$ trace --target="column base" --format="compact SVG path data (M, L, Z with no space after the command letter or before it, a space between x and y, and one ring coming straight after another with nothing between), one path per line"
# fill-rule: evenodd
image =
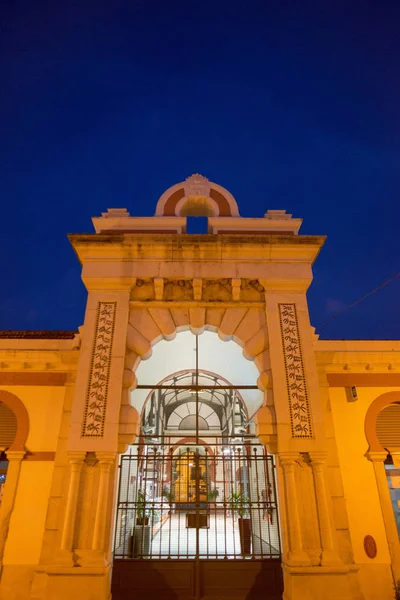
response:
M345 565L310 567L295 567L283 564L284 586L284 591L283 600L364 600L364 597L360 590L356 577L357 569L352 566Z
M321 565L324 566L330 566L341 565L343 564L336 552L332 550L323 550L321 556Z
M308 554L305 551L301 550L299 551L289 551L285 559L285 563L289 566L294 566L292 567L301 566L307 566L311 565L311 560Z
M78 568L74 567L46 566L36 569L34 575L29 600L69 600L74 599L97 600L111 600L111 565L104 567L82 567Z

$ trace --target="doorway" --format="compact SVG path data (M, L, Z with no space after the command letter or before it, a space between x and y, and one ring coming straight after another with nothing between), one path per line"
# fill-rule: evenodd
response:
M234 385L218 373L199 368L199 336L193 336L195 359L195 367L171 374L157 384L151 383L137 386L147 394L142 411L141 437L120 460L114 548L114 561L112 591L114 600L125 599L129 593L137 600L154 597L188 600L227 598L280 600L282 596L282 582L279 520L273 456L268 454L255 435L246 395L254 394L257 387L247 383Z

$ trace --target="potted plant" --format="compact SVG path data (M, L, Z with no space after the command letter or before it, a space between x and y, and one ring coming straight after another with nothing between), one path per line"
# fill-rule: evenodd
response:
M172 504L174 500L174 495L173 490L169 485L165 484L162 489L162 497L166 500L169 505L168 515L169 514L170 516L172 509Z
M136 525L148 525L149 519L149 512L146 508L146 504L147 498L145 490L139 489L137 494L136 515Z
M165 484L162 489L162 495L169 504L171 504L173 500L173 493L170 488L167 484Z
M147 500L146 491L142 489L139 489L137 494L136 513L136 523L133 532L133 539L132 548L134 557L141 557L148 556L150 552L151 536L149 520L150 510L146 508Z
M240 538L241 550L242 554L251 554L251 522L249 508L249 498L245 495L239 492L232 492L228 500L231 509L233 513L233 518L238 514L238 521Z
M214 502L216 502L217 497L219 496L219 492L218 488L214 487L209 490L208 497L209 501Z

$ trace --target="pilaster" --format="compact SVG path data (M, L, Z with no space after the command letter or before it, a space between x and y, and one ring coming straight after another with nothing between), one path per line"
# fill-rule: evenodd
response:
M322 405L319 393L317 370L313 346L312 331L309 320L308 309L305 294L296 292L284 293L266 289L265 302L274 404L276 415L279 451L292 451L307 452L311 450L324 450L324 434ZM260 280L265 287L267 282Z
M373 464L383 518L391 559L391 565L394 581L400 581L400 544L391 501L384 464L387 454L386 452L370 451L365 455Z
M61 541L61 550L64 551L71 552L73 548L76 515L80 481L83 464L86 454L85 452L80 451L70 451L68 454L70 475L65 513Z
M8 465L7 472L7 483L0 508L0 576L2 570L3 558L8 531L16 496L21 467L21 463L25 455L25 451L10 451L7 452Z
M298 508L298 502L295 475L295 467L296 461L299 457L297 453L292 453L286 452L284 453L279 453L279 461L283 471L284 488L285 498L287 531L288 541L287 564L292 565L310 565L310 560L308 555L304 550L303 546Z
M310 455L313 474L316 498L322 552L321 557L321 565L327 565L340 563L334 544L333 524L328 504L328 497L325 468L326 464L327 453L319 452L311 452Z
M92 549L98 551L105 551L105 537L106 529L107 509L109 497L110 477L111 469L115 462L116 453L98 452L97 455L100 467L100 477L97 502L92 545Z
M117 451L121 400L123 385L127 330L129 315L129 291L123 289L114 291L90 291L86 311L72 412L70 433L67 446L69 450L102 451Z

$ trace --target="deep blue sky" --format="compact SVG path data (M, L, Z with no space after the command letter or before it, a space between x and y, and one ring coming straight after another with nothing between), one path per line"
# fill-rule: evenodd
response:
M236 196L242 216L262 216L268 208L283 209L304 220L302 234L328 234L328 240L314 268L315 279L308 294L312 324L318 328L336 310L350 303L400 271L399 233L400 149L400 3L393 1L272 2L204 1L200 3L158 0L43 2L4 0L1 8L0 121L1 264L0 323L2 329L76 329L83 321L86 294L80 279L80 267L65 234L93 231L90 218L110 207L127 207L132 215L153 215L158 196L168 187L197 171L227 188ZM329 325L322 336L329 338L400 338L400 278Z

